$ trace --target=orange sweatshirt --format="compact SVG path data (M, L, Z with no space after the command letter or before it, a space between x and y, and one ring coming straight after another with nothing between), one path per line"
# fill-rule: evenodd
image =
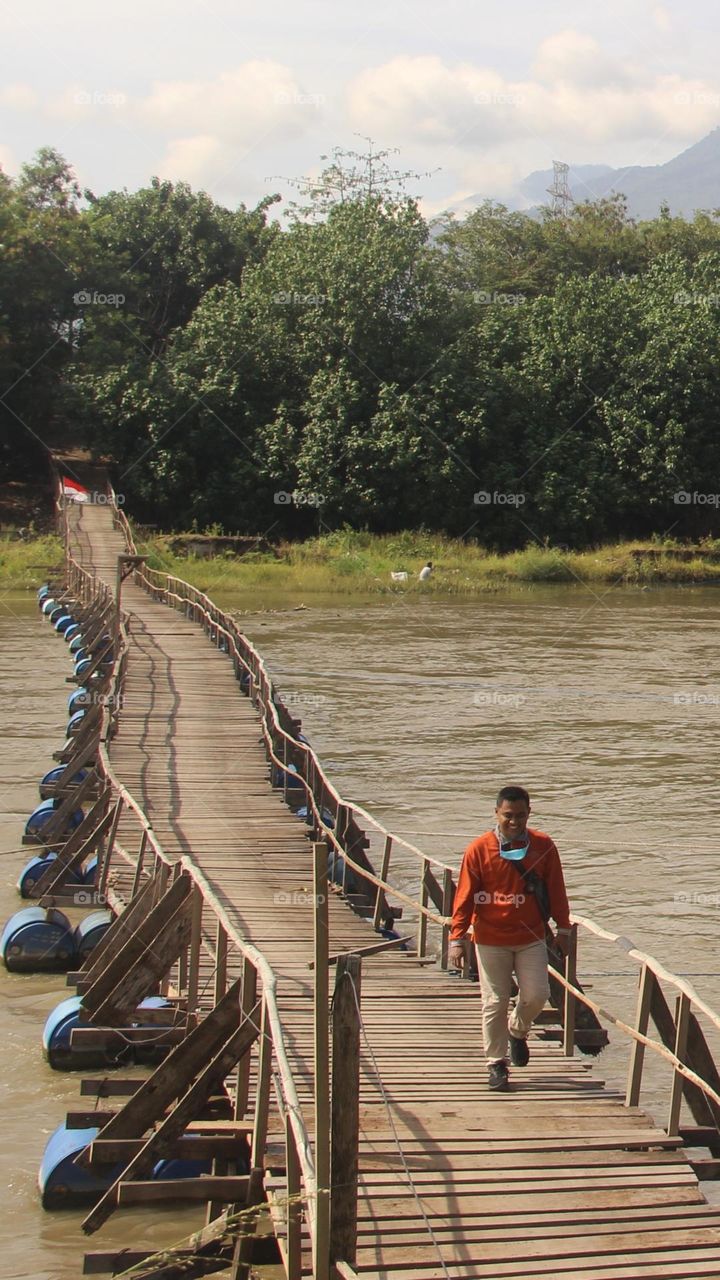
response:
M466 935L472 920L474 941L483 945L521 947L545 938L545 926L533 892L528 892L516 863L500 857L498 839L493 831L488 831L471 843L465 850L454 902L450 940L458 940ZM570 923L568 902L559 855L555 844L547 834L527 828L530 842L524 861L525 868L536 872L547 884L552 917L559 928L567 929Z

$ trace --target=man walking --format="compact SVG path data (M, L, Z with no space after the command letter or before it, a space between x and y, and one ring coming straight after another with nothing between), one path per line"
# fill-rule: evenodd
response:
M508 1040L512 1065L522 1067L530 1061L527 1037L532 1023L549 996L545 934L546 920L551 916L557 924L557 949L566 954L570 935L569 908L559 854L550 836L527 827L531 804L527 790L518 786L502 787L496 799L496 826L472 842L464 853L453 909L449 949L450 967L461 967L464 950L463 940L472 922L483 1000L483 1036L491 1089L503 1090L508 1087ZM508 1015L513 973L518 987L518 999L508 1021Z

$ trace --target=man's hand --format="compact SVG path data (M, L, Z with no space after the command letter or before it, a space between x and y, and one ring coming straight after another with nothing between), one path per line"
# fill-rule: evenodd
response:
M466 950L464 942L461 940L454 940L449 943L448 954L448 967L452 969L456 969L463 970L465 963Z
M570 930L558 930L555 939L555 949L566 959L569 952L570 942Z

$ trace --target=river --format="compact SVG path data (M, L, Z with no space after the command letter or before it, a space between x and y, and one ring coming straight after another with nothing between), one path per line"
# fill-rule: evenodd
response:
M713 1006L720 1007L720 960L716 941L720 916L720 795L716 759L720 687L716 657L720 596L711 588L633 590L598 588L541 588L468 600L406 594L353 604L324 601L310 608L247 612L257 604L247 598L217 601L242 611L240 623L267 658L271 671L340 790L428 852L457 863L468 840L491 824L495 790L509 781L527 786L533 799L533 824L552 833L561 850L573 908L632 940L690 979ZM4 1140L0 1157L6 1190L0 1241L8 1280L67 1280L80 1274L79 1214L44 1214L37 1203L35 1178L46 1137L78 1100L78 1078L51 1072L40 1056L44 1015L68 992L62 977L18 977L1 970L0 1033L8 1051L2 1079ZM20 905L14 886L26 854L18 852L23 823L37 801L37 782L63 738L69 667L66 648L38 618L33 597L5 594L0 601L0 677L5 732L0 743L0 910L3 922ZM580 970L595 998L627 1014L635 1001L635 971L619 949L582 943ZM126 1243L130 1221L134 1238L155 1245L180 1237L199 1225L199 1215L166 1213L154 1221L143 1213L121 1211L88 1247L107 1248ZM644 1098L660 1117L668 1073L652 1069ZM623 1047L616 1039L600 1060L607 1078L622 1083ZM415 865L398 857L393 869L398 884L411 884Z

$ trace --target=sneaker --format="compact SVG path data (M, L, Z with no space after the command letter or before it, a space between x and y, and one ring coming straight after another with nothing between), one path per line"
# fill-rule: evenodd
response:
M488 1079L490 1090L504 1090L508 1088L508 1068L507 1063L503 1060L490 1064Z
M513 1065L519 1067L527 1066L530 1055L527 1039L514 1037L510 1034L510 1057Z

